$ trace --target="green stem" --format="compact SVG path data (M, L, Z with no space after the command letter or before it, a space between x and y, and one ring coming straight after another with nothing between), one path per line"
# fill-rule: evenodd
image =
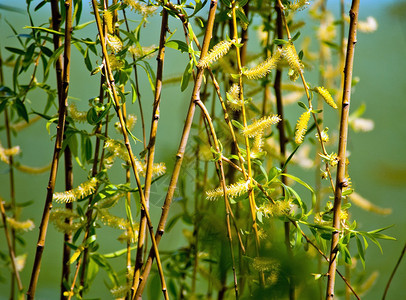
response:
M340 235L341 212L342 190L349 185L346 181L346 152L348 133L348 123L350 104L352 77L354 54L355 50L358 16L360 0L353 0L350 12L350 24L346 59L344 71L344 77L343 96L341 113L338 152L338 160L333 212L333 226L336 230L332 233L332 237L330 255L328 274L326 297L329 300L334 298L335 276L335 272L337 264L338 246Z

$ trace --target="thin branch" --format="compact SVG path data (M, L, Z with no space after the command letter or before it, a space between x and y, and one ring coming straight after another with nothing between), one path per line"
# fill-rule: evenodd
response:
M42 256L44 249L46 236L50 213L52 206L52 198L55 185L60 153L62 146L63 136L65 125L66 112L69 86L70 72L70 56L71 48L72 20L72 0L66 0L65 5L66 17L64 49L64 65L62 93L61 101L59 103L59 110L57 132L51 169L42 219L39 229L39 234L35 258L29 288L27 294L27 299L34 299L40 271Z
M23 291L23 288L19 274L16 264L16 260L15 255L14 248L12 244L12 241L9 234L7 222L7 218L5 210L3 201L4 201L1 197L0 200L0 210L2 217L3 225L5 233L7 244L8 249L9 251L10 259L14 275L14 277L16 280L19 291Z
M334 299L335 273L337 264L338 244L340 236L341 210L342 193L343 189L348 186L348 182L346 182L346 152L348 133L348 123L350 104L352 77L354 54L355 50L358 16L359 6L360 0L353 0L350 12L350 24L346 59L344 71L344 83L339 136L338 155L338 161L336 181L333 214L333 227L337 229L332 233L332 237L330 255L326 296L326 299Z
M176 156L176 160L170 182L164 204L162 208L162 212L158 226L156 237L157 245L159 243L164 233L165 226L168 216L170 205L172 201L177 184L183 159L191 128L196 105L195 101L199 99L199 95L202 82L204 69L199 68L197 74L187 115L179 147ZM206 25L206 30L201 53L201 57L203 57L207 54L212 33L217 5L217 0L211 0L208 21ZM149 256L145 265L143 273L140 279L140 283L136 293L133 298L140 299L146 284L147 279L150 273L152 262L154 258L154 253L151 248Z
M157 259L157 263L161 284L162 291L165 299L169 299L160 258L156 240L154 235L152 222L147 207L141 183L137 169L134 155L132 151L130 142L127 131L125 130L126 126L118 97L114 79L110 65L106 46L104 42L104 34L102 28L101 19L98 10L96 0L92 0L92 6L95 17L99 35L100 37L103 55L105 61L106 77L109 90L112 94L114 105L122 130L125 145L130 159L131 165L136 181L140 197L141 203L145 210L150 234L153 246L152 247L153 252Z
M387 293L389 289L390 285L397 270L402 260L404 255L406 252L406 242L403 248L400 256L393 270L386 286L385 289L382 299L383 300L387 299L386 298Z

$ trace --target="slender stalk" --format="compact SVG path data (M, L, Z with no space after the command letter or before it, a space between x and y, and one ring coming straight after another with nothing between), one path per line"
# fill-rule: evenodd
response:
M137 99L139 107L141 120L142 130L144 148L147 148L146 141L145 124L143 110L142 104L140 91L139 89L138 74L137 65L135 62L135 56L136 55L132 54L133 65L135 84L135 88L137 96ZM125 9L123 9L123 15L127 31L130 32L130 31L128 23L128 18L127 20ZM145 228L144 231L145 233Z
M68 298L64 294L67 290L65 286L69 282L70 268L68 263L70 256L70 247L66 244L72 242L72 234L68 232L64 234L64 240L62 258L62 265L61 288L60 299L63 300ZM69 146L67 146L64 152L65 174L65 189L68 190L73 189L72 155ZM61 103L62 99L62 89L63 85L62 68L62 58L60 55L56 60L55 65L58 96L58 102ZM52 24L52 28L55 32L60 30L61 16L59 10L58 1L51 1ZM53 37L53 43L55 52L60 46L60 37L56 33ZM67 210L72 210L74 204L70 203L66 203L65 206ZM66 218L65 221L66 224L72 224L72 218Z
M8 156L9 164L9 176L10 198L10 202L12 214L12 218L16 220L17 219L16 208L15 188L13 160L13 156ZM8 114L8 110L7 105L4 109L5 126L6 132L7 146L10 150L12 147L11 135L10 124L10 120ZM10 284L10 300L14 299L15 289L15 281L16 277L12 277ZM4 78L2 56L0 52L0 85L4 85ZM12 249L15 254L16 249L15 236L15 231L13 227L11 230L11 239ZM5 229L7 235L8 234L7 229Z
M156 242L159 243L164 233L165 226L168 216L170 205L172 201L179 176L181 167L183 161L185 150L192 125L196 102L199 98L199 95L202 82L204 69L199 68L197 74L187 115L179 147L176 156L176 160L167 193L163 207L156 235ZM207 54L212 33L216 9L217 7L217 0L211 0L207 25L201 52L201 59ZM141 297L146 284L147 279L149 275L154 257L154 253L151 249L141 277L140 278L140 283L136 293L133 298L138 299Z
M281 84L282 70L279 68L277 68L275 77L274 86L276 101L277 110L277 114L280 116L281 120L277 125L279 136L280 155L282 159L280 165L282 169L285 162L286 154L286 147L287 139L285 133L285 126L284 109L282 99ZM275 8L277 13L276 24L276 33L278 39L283 39L283 29L282 8L277 2ZM290 243L290 224L288 221L284 223L285 243L287 250L288 255L292 260L293 255ZM295 300L295 286L293 274L289 278L289 300ZM281 179L284 185L288 184L287 183L287 178L283 175ZM285 193L284 188L282 190L283 196ZM287 172L285 168L285 172Z
M252 227L254 231L255 237L256 252L256 256L259 256L260 242L257 224L256 217L256 209L255 196L253 190L252 176L251 155L249 140L248 136L245 136L246 156L248 173L249 187L248 193L249 197L249 203L251 215L252 223ZM242 70L242 65L240 49L237 47L235 47L236 52L237 64L237 70L239 75L240 101L244 102L243 95L243 91ZM234 40L238 41L238 32L236 12L236 2L232 2L232 23L234 35L233 38ZM245 105L242 105L242 112L243 126L247 128L247 118ZM261 285L264 286L265 280L263 271L259 271Z
M389 289L390 285L397 270L406 252L406 242L403 248L400 256L391 274L387 284L385 288L384 294L383 295L382 300L385 300L386 298L387 293Z
M49 221L50 212L52 208L52 200L55 184L59 160L59 155L61 150L64 130L68 95L70 74L70 54L71 50L72 16L72 0L67 0L64 2L66 14L65 20L66 20L65 30L64 53L64 65L62 93L62 97L59 103L59 110L57 132L51 169L44 209L40 226L35 259L32 272L29 288L27 294L27 299L34 299L37 284L39 276L42 257L45 245L46 234Z
M7 218L3 202L3 199L0 198L0 210L2 217L3 225L5 233L7 245L9 251L10 259L14 275L15 280L16 280L19 291L23 291L23 288L19 274L19 273L16 266L16 262L14 248L10 236L7 223Z
M354 54L355 50L358 16L360 0L353 0L350 12L350 24L346 59L344 71L344 79L343 96L341 112L338 152L338 160L333 212L333 226L336 230L332 233L332 237L328 275L326 299L334 299L335 273L337 263L338 247L338 243L340 236L340 226L341 218L340 214L341 210L342 192L343 190L348 184L345 179L347 136L348 138L348 123L350 103L352 77Z
M153 246L152 247L153 252L157 259L158 270L161 281L161 286L163 294L165 299L169 299L160 258L156 240L153 231L153 227L149 212L147 208L143 191L136 165L134 154L133 154L128 136L122 111L120 108L120 103L118 97L113 74L110 65L106 46L104 42L101 43L102 48L103 56L106 63L105 65L107 84L112 96L117 115L119 119L122 130L125 145L130 159L131 165L136 181L140 197L141 203L145 210L147 221L152 242ZM102 28L101 19L98 10L96 0L92 0L92 6L95 17L99 35L101 41L104 41L104 34Z
M157 58L157 66L155 90L150 133L148 146L147 147L148 151L146 168L144 192L147 209L149 204L151 183L152 181L152 173L155 151L156 138L158 123L160 116L160 107L162 84L163 71L165 51L165 41L168 30L168 13L166 9L162 9L162 16L159 48ZM144 242L142 238L145 234L139 234L137 249L137 257L133 282L133 294L136 290L139 281L140 269L142 266L142 253ZM146 218L142 217L140 223L140 232L145 229Z

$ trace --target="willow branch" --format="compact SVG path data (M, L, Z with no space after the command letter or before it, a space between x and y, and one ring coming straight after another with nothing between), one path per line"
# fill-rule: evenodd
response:
M203 77L203 69L199 67L196 77L191 99L185 122L179 147L176 155L176 159L170 182L163 207L156 235L156 240L158 244L163 236L166 222L168 217L170 205L172 201L177 184L183 159L191 128L196 105L195 101L199 99L199 95ZM217 0L211 0L207 25L201 53L201 59L207 54L212 33L216 9L217 7ZM150 273L152 262L154 258L154 252L150 251L144 270L140 279L140 283L134 298L139 299L141 296L145 287L146 281Z
M157 259L158 270L161 281L161 287L165 299L169 299L160 258L158 249L149 212L146 203L141 183L137 169L134 155L131 146L126 128L124 119L117 93L113 74L110 65L106 46L104 42L104 36L102 28L101 19L97 8L97 4L96 0L92 0L92 6L95 17L99 35L100 37L103 55L105 62L106 76L108 88L112 95L116 112L121 126L125 145L130 159L131 165L136 181L140 197L141 203L145 210L148 225L153 247L153 252Z
M147 205L149 205L151 183L152 181L152 174L155 151L156 138L158 123L160 116L160 107L162 84L163 71L165 51L165 44L166 34L168 31L168 13L166 9L162 9L162 16L160 37L159 48L157 58L157 67L154 99L149 140L147 148L148 152L147 158L145 180L144 194ZM145 213L142 209L140 223L135 266L132 290L135 294L139 282L139 278L143 261L142 256L145 239L145 228L146 222Z
M27 299L34 299L35 293L40 271L42 256L44 249L46 236L50 213L52 206L52 198L55 185L60 153L62 147L63 135L65 126L66 110L68 103L68 95L70 75L70 56L71 48L72 18L72 4L71 0L65 1L66 21L64 47L64 66L61 101L59 103L59 110L57 132L51 169L42 219L39 229L39 234L35 258L30 283L27 295Z
M385 288L384 294L383 295L382 300L385 300L386 298L387 293L389 289L391 283L398 268L406 252L406 242L403 248L400 256L392 272Z
M336 230L332 234L327 286L326 299L334 299L335 273L337 262L338 248L338 244L340 236L339 232L340 228L341 216L340 214L341 210L342 192L344 188L348 186L345 175L346 163L346 152L348 133L348 123L350 104L351 89L353 65L355 46L357 39L356 35L357 31L358 14L360 0L353 0L350 12L350 24L346 59L344 71L344 82L342 103L339 135L338 156L338 161L334 199L333 216L333 226Z

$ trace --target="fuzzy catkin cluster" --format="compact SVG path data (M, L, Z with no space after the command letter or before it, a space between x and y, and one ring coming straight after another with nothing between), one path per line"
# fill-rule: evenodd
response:
M300 60L298 56L295 48L293 44L291 42L286 44L285 44L282 51L282 54L285 59L288 63L290 67L294 72L299 74L303 71L304 67Z
M69 203L77 200L82 199L92 194L96 189L98 182L98 180L94 177L89 180L81 184L76 188L63 192L57 192L53 194L53 200L60 202Z
M248 192L249 186L249 181L248 181L241 180L233 184L226 186L227 195L231 198L239 196L247 192ZM222 187L219 187L214 190L212 190L206 191L206 198L209 200L216 200L222 197L223 197L224 192Z
M307 131L308 122L309 122L311 114L311 112L312 111L308 110L301 115L298 121L296 126L295 139L295 143L297 144L301 144Z
M261 119L256 121L252 124L246 127L242 130L243 135L246 136L251 137L255 137L256 135L260 135L265 129L277 123L281 120L279 116L275 115L271 115L271 116L261 118Z
M323 87L317 87L313 90L315 91L322 96L322 97L328 105L335 109L337 109L337 105L334 101L331 95L327 89Z
M221 41L212 48L207 54L207 55L200 59L197 65L197 67L203 68L207 68L210 64L218 60L222 57L228 52L230 48L233 43L233 41Z
M243 73L247 78L252 79L259 79L264 77L274 69L277 67L278 63L281 59L282 55L282 51L278 48L277 48L273 55L269 57L263 62L257 66L253 68L245 70L243 70Z

